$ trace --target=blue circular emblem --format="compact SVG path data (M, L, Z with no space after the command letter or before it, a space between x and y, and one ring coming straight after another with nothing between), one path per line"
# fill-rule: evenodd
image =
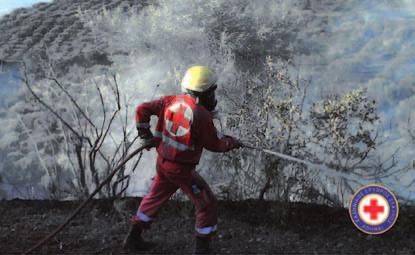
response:
M397 199L390 190L380 185L372 184L361 188L353 195L349 208L349 212L354 225L363 232L369 234L380 234L385 232L393 226L398 216L399 209Z

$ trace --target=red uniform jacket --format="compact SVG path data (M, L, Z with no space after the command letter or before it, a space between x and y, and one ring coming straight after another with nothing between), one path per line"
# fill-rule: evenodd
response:
M150 126L149 122L152 115L158 116L158 120L154 135L158 154L165 159L181 163L198 164L204 147L211 152L225 152L234 148L232 138L223 138L218 132L213 123L210 113L205 109L203 105L196 103L196 99L186 95L179 95L177 96L166 96L161 99L141 104L136 110L136 121L137 127L144 131L149 131Z

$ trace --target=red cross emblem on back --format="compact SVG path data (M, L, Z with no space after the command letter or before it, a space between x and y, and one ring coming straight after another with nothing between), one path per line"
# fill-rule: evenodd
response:
M191 126L193 119L193 112L190 106L182 102L178 102L168 107L165 113L165 121L166 129L171 136L185 136L189 131L190 133Z
M378 215L379 213L383 213L385 210L384 206L380 205L378 205L378 200L374 198L370 199L370 205L365 205L363 208L363 212L371 214L370 215L370 220L376 220L378 219Z

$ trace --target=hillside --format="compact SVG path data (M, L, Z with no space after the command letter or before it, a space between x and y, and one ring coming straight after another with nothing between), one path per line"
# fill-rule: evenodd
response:
M104 9L108 11L118 8L122 10L140 10L149 4L145 1L127 0L95 0L87 1L77 0L73 1L65 0L56 0L50 3L39 3L34 5L30 8L20 8L0 18L0 31L2 35L0 39L0 60L9 63L21 63L24 59L28 64L35 63L47 59L47 53L53 55L55 69L61 74L67 72L72 65L77 65L83 68L87 68L96 65L110 66L112 62L109 58L110 52L107 51L107 43L103 42L97 42L96 38L90 29L84 27L84 23L80 19L78 15L85 11L101 13ZM38 77L42 77L43 69L34 67L29 70L37 73Z
M411 124L408 118L415 98L412 51L415 31L411 22L400 22L400 10L390 13L394 3L402 9L404 1L386 1L385 5L373 6L374 1L284 0L236 0L242 7L216 0L218 8L208 8L202 0L165 1L166 5L159 9L149 5L162 1L120 0L56 0L13 11L0 18L0 63L19 63L24 61L35 78L42 79L52 66L58 77L75 95L81 106L96 123L104 123L97 102L105 100L96 94L87 94L96 88L85 80L104 74L102 70L121 70L120 89L123 98L122 116L133 131L129 137L120 137L120 119L110 131L111 145L101 151L113 155L112 162L119 160L118 151L113 148L132 140L135 134L134 109L140 101L180 90L178 83L187 67L196 63L204 63L214 66L221 78L218 93L226 124L224 133L240 137L252 144L315 162L332 163L341 156L338 173L356 175L367 181L394 178L388 185L400 199L413 200L413 171L408 173L407 162L414 157L413 143L407 133ZM216 254L415 254L415 244L413 240L415 208L401 206L398 220L391 230L378 236L364 234L354 226L346 209L315 204L274 202L296 200L345 205L360 184L338 176L327 176L321 171L252 151L244 150L217 156L208 154L198 168L220 199L219 230L213 244ZM59 200L80 197L81 184L92 190L110 171L100 157L97 161L98 176L88 166L84 169L75 163L90 160L86 156L77 162L74 155L76 147L88 152L88 145L70 143L72 134L22 90L20 94L2 85L0 95L13 103L0 106L0 197L23 197L31 200L0 201L0 254L20 254L37 243L59 226L78 206L80 202ZM141 199L128 197L120 200L95 200L76 217L70 225L41 249L37 254L123 254L121 243ZM385 125L395 111L400 114L400 127L386 144L385 133L369 133L369 128L357 134L346 118L347 133L330 128L325 140L314 136L311 122L297 126L313 103L323 99L336 100L358 86L368 89L368 96L387 115L381 124ZM149 253L189 254L193 246L194 209L190 203L172 200L165 207L146 237L160 244ZM43 82L32 84L49 103L57 107L72 125L93 138L95 133L80 116L68 99L54 84ZM138 172L126 167L116 181L126 181L134 194L139 191L144 193L151 184L154 168L140 163ZM339 147L326 147L334 140L349 139L350 150L340 156ZM376 149L364 151L365 144L355 142L361 138L371 144L373 136L379 138ZM410 21L414 15L409 9L403 18ZM105 190L104 195L113 195L121 189L116 190ZM398 147L405 148L398 157L393 154ZM361 105L376 114L374 105ZM341 168L341 159L350 165ZM144 158L154 164L148 153ZM262 197L265 201L246 199ZM339 118L320 116L333 121ZM34 200L39 197L56 200Z
M50 3L39 3L34 5L30 8L20 8L0 18L0 29L2 36L0 39L0 59L10 62L15 61L20 61L31 54L42 51L44 47L51 47L65 54L69 58L79 55L78 51L82 48L83 53L88 54L93 51L101 52L105 51L105 45L94 45L91 31L85 28L78 17L79 11L102 11L103 9L110 10L117 8L126 9L130 8L141 9L147 5L146 1L124 0L92 0L88 1L76 0L72 1L66 0L56 0Z
M346 209L299 203L293 203L286 206L275 202L248 200L238 202L220 201L218 233L213 242L214 254L376 254L415 254L415 248L413 239L415 208L401 206L399 217L395 225L385 233L377 236L364 234L353 225ZM113 204L108 200L94 200L59 234L35 254L127 254L121 249L121 244L129 225L129 221L141 200L140 198L126 198ZM79 202L42 200L13 200L0 202L0 254L19 254L30 248L57 228L75 209ZM188 254L192 252L193 244L194 209L189 202L169 201L161 212L150 231L145 234L146 238L158 243L157 247L152 250L134 254ZM282 212L287 212L286 217Z

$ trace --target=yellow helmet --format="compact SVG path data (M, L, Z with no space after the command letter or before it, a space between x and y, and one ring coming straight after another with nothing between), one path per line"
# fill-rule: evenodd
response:
M214 71L210 68L206 66L194 66L190 68L189 68L185 74L181 84L182 89L183 93L189 90L197 92L204 92L210 89L216 83L217 77Z

